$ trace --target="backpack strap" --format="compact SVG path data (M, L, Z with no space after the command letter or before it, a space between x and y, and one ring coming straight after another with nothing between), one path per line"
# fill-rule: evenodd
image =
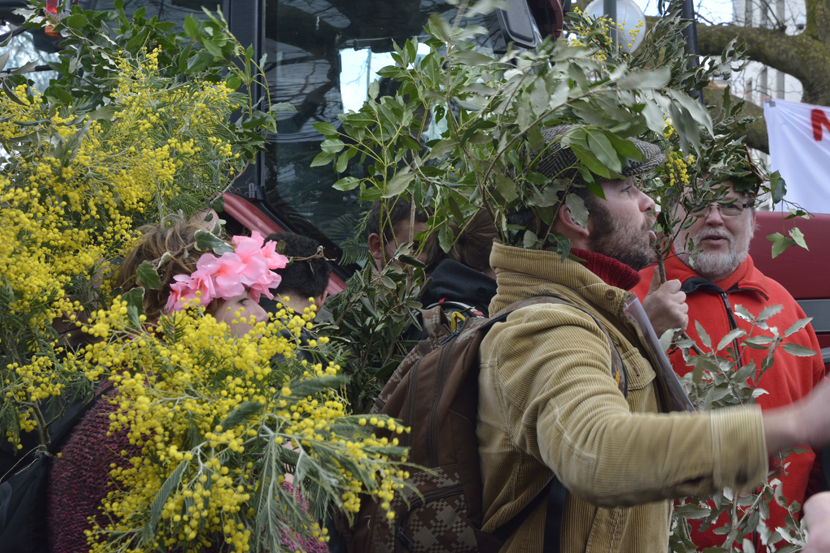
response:
M441 306L446 313L459 312L466 315L469 314L477 318L486 318L486 315L474 306L458 301L442 299L440 301L432 304L423 309L429 309L434 307Z
M547 500L543 548L543 553L560 553L562 529L567 490L553 473L551 480L520 512L505 524L496 529L493 534L504 542L514 533L543 500ZM557 304L568 305L591 316L606 337L610 346L611 358L611 374L623 395L627 396L627 379L625 366L617 348L606 329L598 319L588 311L558 296L537 296L516 302L499 311L481 328L487 331L496 323L505 321L512 312L525 307L542 304Z

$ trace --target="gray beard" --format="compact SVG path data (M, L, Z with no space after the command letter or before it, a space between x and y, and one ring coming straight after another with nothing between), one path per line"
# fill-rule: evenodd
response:
M679 240L675 242L675 249L678 256L685 264L695 270L698 274L711 281L717 277L729 276L736 268L747 259L750 239L737 250L734 236L724 229L720 230L703 229L692 237L694 248L698 250L698 245L703 238L715 235L725 238L728 242L729 250L726 254L701 252L694 254L689 254L685 249L686 244Z

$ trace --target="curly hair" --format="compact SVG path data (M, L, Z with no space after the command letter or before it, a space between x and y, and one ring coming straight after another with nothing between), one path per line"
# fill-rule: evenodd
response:
M138 229L142 235L123 261L117 273L116 284L122 291L126 292L138 286L136 278L139 266L145 261L158 262L166 252L171 255L158 269L161 286L160 290L145 289L144 298L144 311L149 320L158 318L162 313L171 292L170 286L174 281L176 275L193 273L197 267L197 263L203 252L195 250L195 233L200 230L205 230L204 226L194 222L189 222L178 216L170 216L156 224L146 225ZM215 300L207 306L207 311L213 313L219 302Z
M293 291L304 298L320 296L326 290L329 280L331 269L326 259L316 258L303 261L295 261L280 271L281 282L276 291L282 295ZM317 253L320 243L308 237L289 232L282 232L269 235L265 241L284 242L285 248L284 255L291 257L312 257Z

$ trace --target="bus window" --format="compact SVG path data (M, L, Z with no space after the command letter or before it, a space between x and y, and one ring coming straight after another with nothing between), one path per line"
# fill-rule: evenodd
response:
M430 13L442 12L451 20L454 8L442 0L400 0L380 2L373 0L267 0L265 34L266 72L271 102L290 102L298 111L281 113L278 122L278 134L269 137L262 184L266 202L291 230L324 238L338 246L353 237L356 228L369 205L361 205L356 192L342 192L332 189L332 183L345 176L365 177L365 168L354 158L343 174L335 174L331 166L311 168L311 162L319 152L323 136L311 126L317 122L327 122L340 129L338 115L348 110L358 110L365 100L368 83L378 78L375 71L392 63L393 41L400 45L413 36L421 36ZM501 31L494 16L467 23L482 25L493 32L480 38L480 50L491 55L497 50ZM440 135L441 129L431 128L428 136ZM423 45L418 52L425 55L428 51Z

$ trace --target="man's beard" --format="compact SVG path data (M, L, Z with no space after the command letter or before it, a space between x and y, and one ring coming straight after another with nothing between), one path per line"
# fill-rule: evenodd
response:
M636 227L625 221L621 223L615 220L608 209L599 202L592 202L591 208L591 233L589 237L589 243L591 251L602 254L617 260L636 271L640 271L654 261L655 253L650 244L648 231L652 229L655 221L653 217L647 217L642 227Z
M699 249L699 245L704 239L716 236L726 239L728 243L728 253L711 253L703 251L691 254L686 251L686 243L681 240L675 240L675 249L678 256L685 264L691 267L700 275L710 280L724 275L728 275L735 271L740 264L747 258L750 240L747 240L737 248L734 235L724 228L716 228L708 229L704 228L691 237L694 245L693 251Z

